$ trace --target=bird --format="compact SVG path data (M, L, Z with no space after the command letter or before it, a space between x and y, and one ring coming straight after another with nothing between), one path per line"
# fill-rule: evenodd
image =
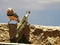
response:
M30 14L30 11L28 10L27 9L26 13Z
M10 20L11 22L11 20L15 20L15 21L19 22L19 18L15 11L13 10L15 9L9 8L7 10L7 15Z

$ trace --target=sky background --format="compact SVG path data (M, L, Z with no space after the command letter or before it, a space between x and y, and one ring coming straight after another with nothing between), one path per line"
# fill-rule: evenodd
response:
M9 19L6 14L7 7L8 8L13 8L16 12L18 15L20 20L23 16L24 16L27 10L30 10L31 12L30 16L29 16L28 20L30 24L44 25L48 25L51 26L49 25L54 26L60 26L60 0L0 0L0 23L6 23L10 20Z

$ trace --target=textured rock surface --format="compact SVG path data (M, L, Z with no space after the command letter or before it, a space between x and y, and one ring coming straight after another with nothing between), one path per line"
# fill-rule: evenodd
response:
M10 42L9 39L10 39L9 35L9 31L8 26L7 24L0 24L0 42Z
M60 27L58 26L49 26L37 25L30 25L30 41L34 44L49 45L60 45Z
M60 43L60 27L58 26L49 26L37 25L33 25L31 23L29 27L30 29L29 37L28 37L30 42L33 44L37 44L46 45L59 45ZM8 31L9 33L8 25L6 24L0 24L0 42L10 42L10 40L8 39L10 39L9 35Z

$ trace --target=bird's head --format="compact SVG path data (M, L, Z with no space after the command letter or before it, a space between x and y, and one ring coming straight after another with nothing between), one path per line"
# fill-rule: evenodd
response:
M14 11L12 8L8 8L7 11L7 13L11 14L15 12Z
M30 14L30 11L28 10L27 9L26 14Z

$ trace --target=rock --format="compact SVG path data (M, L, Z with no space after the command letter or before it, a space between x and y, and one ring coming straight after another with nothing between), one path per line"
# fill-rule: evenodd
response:
M30 36L25 38L29 38L29 41L33 44L46 45L59 45L60 43L60 27L58 26L48 26L40 25L36 25L30 24L30 25L29 29L30 27L29 35ZM9 29L7 24L0 24L0 42L9 42L10 44L10 39L9 41L10 38L9 33ZM26 30L26 34L28 34L27 32L29 31L27 31ZM28 27L26 28L29 30Z

